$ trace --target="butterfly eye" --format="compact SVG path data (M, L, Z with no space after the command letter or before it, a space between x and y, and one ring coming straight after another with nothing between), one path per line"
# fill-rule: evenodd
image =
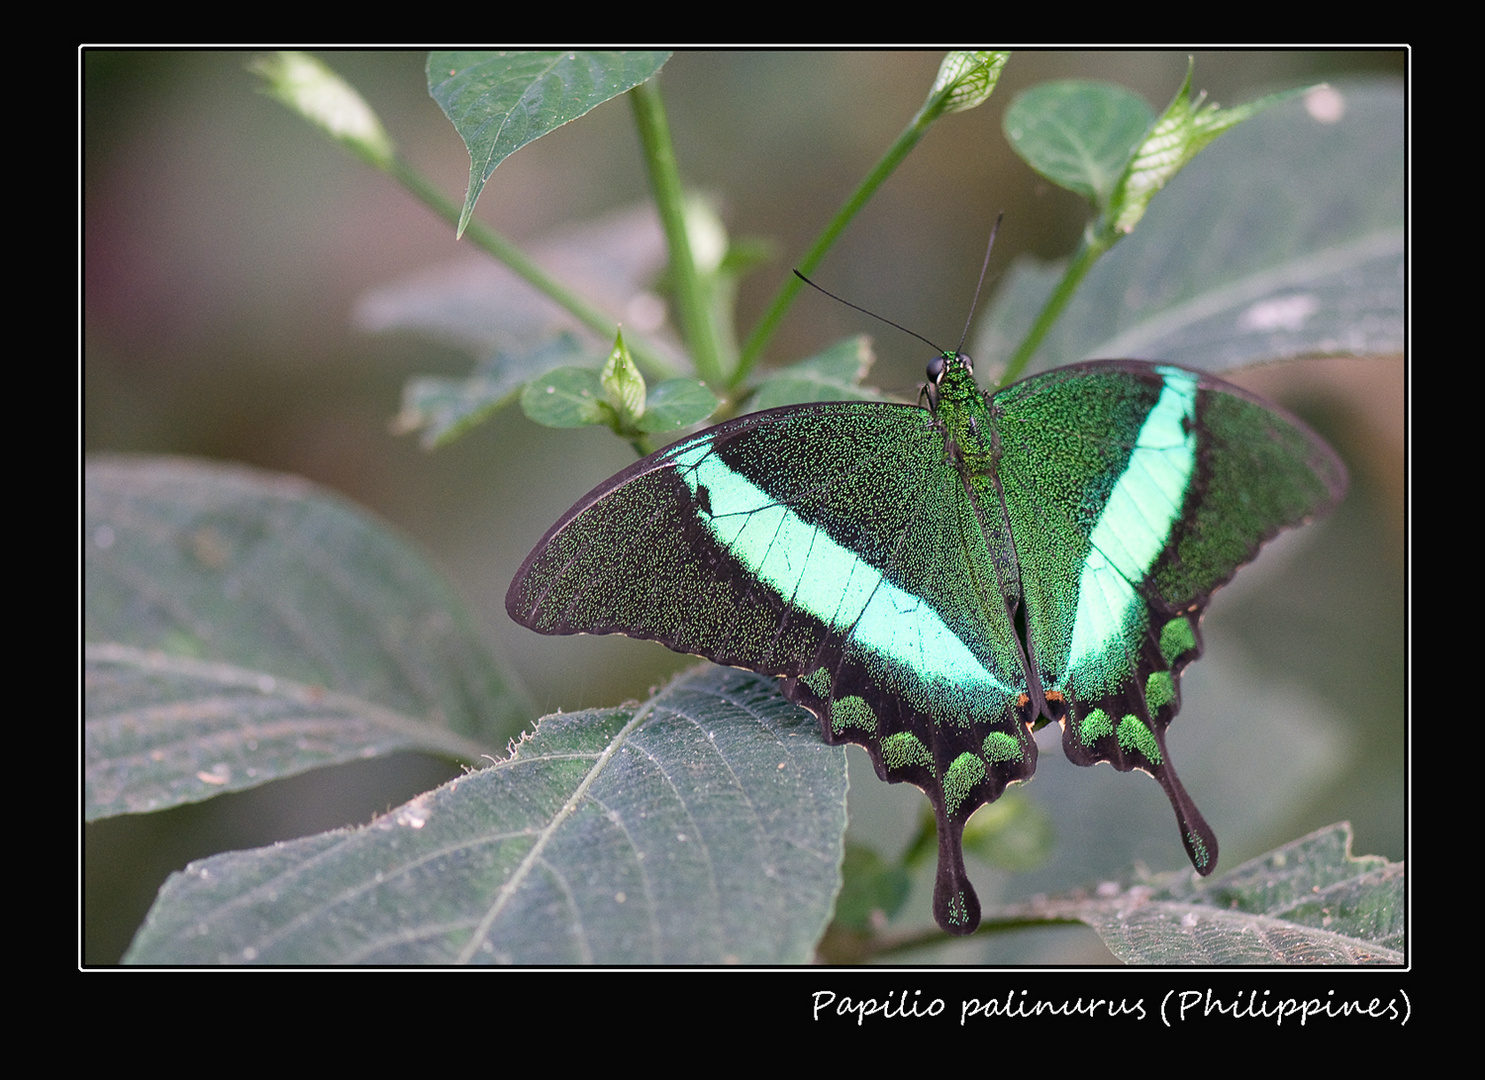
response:
M940 354L931 359L927 364L926 372L929 383L936 386L941 381L947 366L947 354Z
M971 374L973 373L973 362L970 356L962 352L957 352L955 358L961 362L965 371Z

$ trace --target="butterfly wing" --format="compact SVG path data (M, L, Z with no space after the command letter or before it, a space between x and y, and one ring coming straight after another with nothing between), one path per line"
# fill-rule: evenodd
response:
M546 634L623 633L726 664L784 677L785 694L818 715L826 742L862 744L883 780L916 784L934 804L941 845L934 916L950 932L970 933L979 922L979 906L964 870L961 847L963 825L973 811L1034 771L1036 750L1026 725L1036 712L1027 699L1023 655L1007 607L1009 538L998 510L988 517L945 452L944 436L926 409L881 403L847 402L781 408L744 417L693 436L633 465L583 498L543 537L510 586L506 609L516 621Z
M1061 722L1066 756L1081 766L1105 760L1121 771L1139 768L1159 780L1175 811L1189 857L1200 873L1210 873L1218 857L1215 836L1184 790L1170 761L1164 733L1179 708L1179 675L1203 651L1198 623L1214 592L1280 530L1324 513L1337 504L1346 486L1345 469L1328 446L1298 420L1221 379L1175 366L1116 361L1077 365L1036 376L996 394L991 407L999 443L998 471L1022 573L1030 673L1046 701L1046 719Z

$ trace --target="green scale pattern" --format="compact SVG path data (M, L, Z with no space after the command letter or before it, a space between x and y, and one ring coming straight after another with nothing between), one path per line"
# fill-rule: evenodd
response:
M1333 507L1345 488L1345 470L1328 447L1298 422L1218 379L1178 367L1127 361L1093 362L1035 376L988 398L977 389L968 357L946 353L930 364L929 408L866 402L790 406L740 418L683 440L619 473L575 505L534 549L509 589L506 608L517 622L547 634L624 632L723 663L781 676L784 694L819 715L825 741L862 744L882 779L920 786L935 807L940 841L934 915L950 933L973 932L980 906L963 866L962 831L970 814L1036 769L1035 728L1058 721L1070 760L1147 771L1166 788L1193 864L1205 874L1216 864L1217 840L1178 782L1163 737L1179 706L1178 674L1202 652L1197 623L1212 593L1276 531Z

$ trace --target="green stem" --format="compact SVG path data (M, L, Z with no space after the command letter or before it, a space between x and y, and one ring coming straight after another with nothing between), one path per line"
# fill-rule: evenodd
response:
M611 341L616 331L616 321L552 278L515 245L492 229L472 219L465 229L465 237L499 261L535 288L558 304L605 341ZM399 156L394 156L387 171L416 197L442 218L457 228L462 207L449 199L430 182ZM679 373L674 363L642 340L626 335L626 342L635 361L655 376L669 377Z
M1093 265L1112 245L1113 240L1103 233L1093 238L1087 234L1054 291L1048 299L1027 335L1008 360L1000 385L1007 385L1017 380Z
M669 251L670 277L682 330L699 376L714 388L726 385L706 296L707 291L697 272L686 227L684 200L673 144L656 78L652 77L629 92L653 191Z
M946 110L953 92L951 86L930 97L826 227L796 267L805 274L812 273L825 254L861 208L925 135L930 127ZM743 346L735 380L742 381L757 362L803 284L794 274L788 274L768 309Z

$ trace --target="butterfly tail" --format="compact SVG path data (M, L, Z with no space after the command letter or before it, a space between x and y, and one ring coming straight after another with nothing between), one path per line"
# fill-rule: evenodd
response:
M1198 873L1204 876L1211 874L1217 864L1218 846L1215 834L1186 792L1172 766L1168 754L1164 754L1164 763L1158 767L1147 769L1164 788L1177 818L1183 844L1192 863ZM1163 737L1160 747L1164 753Z
M1119 771L1141 770L1154 777L1164 789L1177 818L1183 844L1195 869L1204 876L1212 872L1217 862L1218 847L1215 835L1181 784L1170 758L1165 739L1165 723L1146 722L1130 708L1091 708L1081 705L1074 711L1079 719L1063 718L1063 743L1065 755L1075 764L1085 767L1106 761ZM1111 716L1122 716L1116 724Z
M934 916L939 926L949 933L958 936L965 936L973 933L979 925L981 915L980 902L965 869L962 850L963 821L948 815L940 808L936 808L938 840L938 864L933 903Z

